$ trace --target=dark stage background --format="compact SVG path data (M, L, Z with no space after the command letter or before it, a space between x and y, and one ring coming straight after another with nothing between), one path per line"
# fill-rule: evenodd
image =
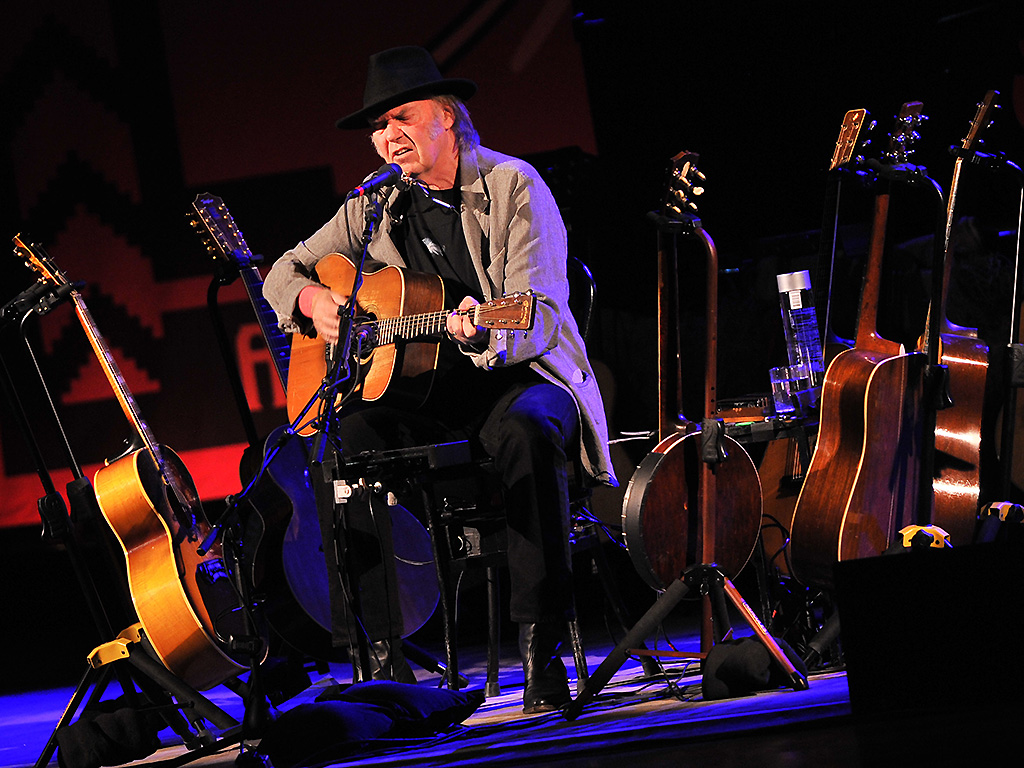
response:
M238 486L237 464L247 440L207 306L214 265L185 219L197 192L222 196L254 252L271 260L328 219L346 192L379 165L364 135L336 131L333 121L360 105L368 54L407 42L430 47L447 75L475 78L481 89L469 105L485 145L532 160L547 175L563 209L574 253L590 265L598 283L597 315L588 345L600 367L613 431L656 428L656 231L645 214L661 205L669 159L683 149L698 152L707 182L699 213L720 254L719 398L766 391L768 368L784 359L774 276L780 272L815 268L828 165L845 111L863 106L878 120L877 147L903 101L921 100L928 116L914 160L945 188L953 168L947 148L960 140L986 90L999 89L1003 110L987 135L988 147L1021 163L1024 145L1024 45L1020 3L860 3L845 10L809 1L782 6L580 0L464 0L434 10L403 0L381 6L323 1L296 3L89 0L22 4L6 11L7 38L0 52L3 147L0 157L1 232L41 242L71 281L80 281L89 307L156 437L182 455L213 517ZM21 665L32 676L73 672L94 641L64 552L39 538L39 470L7 401L0 412L0 516L5 626L37 631L40 662ZM0 349L57 488L72 478L69 451L86 476L121 450L129 429L70 308L64 305L24 326L68 439L64 443L14 323L1 328ZM953 282L950 319L981 328L994 347L1008 337L1017 182L970 169L961 188L963 213L976 217L983 238ZM911 342L921 331L929 284L926 239L936 228L933 199L896 198L891 229L899 248L886 292L888 329ZM244 293L237 282L218 291L218 303L246 385L247 402L262 435L284 421L283 403ZM867 236L867 197L853 192L841 212L846 262L834 295L840 332L859 293L858 259ZM685 334L703 338L702 256L684 247ZM34 278L13 258L0 259L0 300L8 301ZM687 368L683 411L698 420L704 370L698 362ZM623 485L649 444L615 453ZM612 521L619 515L621 489L597 497L598 513ZM685 358L701 361L698 345Z

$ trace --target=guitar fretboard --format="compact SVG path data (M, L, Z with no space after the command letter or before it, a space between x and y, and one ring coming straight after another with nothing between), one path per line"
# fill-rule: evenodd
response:
M248 256L244 258L240 256L235 260L258 321L266 343L272 356L283 389L287 392L288 371L290 348L289 338L279 327L276 314L264 297L262 289L263 281L259 271Z
M370 329L370 337L374 345L381 345L393 343L400 339L410 339L443 332L446 327L446 319L449 312L441 311L415 315L386 318L358 324L357 330Z
M355 330L357 334L364 330L369 330L369 339L371 347L393 343L399 340L409 340L446 331L446 320L453 310L441 310L432 312L370 320L356 324ZM474 324L489 327L499 327L506 324L511 328L523 327L519 319L508 321L508 304L504 299L477 305L465 310L455 310L456 314L473 318Z

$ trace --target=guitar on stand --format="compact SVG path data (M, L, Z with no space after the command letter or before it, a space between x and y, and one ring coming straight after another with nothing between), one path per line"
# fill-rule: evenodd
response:
M998 92L990 89L978 105L968 132L959 145L951 148L956 157L947 203L943 247L945 255L942 276L942 286L937 300L931 302L926 332L919 342L919 350L927 355L937 343L936 358L948 370L949 392L952 405L937 412L935 430L935 463L932 474L933 506L930 522L946 532L953 547L974 541L980 495L981 427L988 366L988 345L978 337L978 330L950 323L946 309L955 251L954 232L956 203L963 162L973 157L981 140L980 136L991 120L991 114L997 107ZM937 321L938 334L931 333Z
M77 288L69 291L76 314L124 413L135 431L127 453L109 462L95 474L94 487L100 509L122 547L126 559L130 592L142 627L161 663L173 674L197 690L207 690L246 669L227 654L224 638L231 632L240 607L218 545L201 557L196 550L210 529L191 478L179 457L169 448L157 443ZM15 236L15 253L46 282L57 286L73 286L39 246L28 245Z
M665 210L651 214L661 233L671 235L671 255L659 247L659 329L663 342L659 346L659 431L677 430L663 438L639 466L630 481L623 502L623 529L628 551L641 577L662 594L592 675L574 699L562 709L565 718L573 721L631 655L706 658L710 646L731 636L727 609L730 604L747 622L795 690L807 689L807 678L793 664L735 588L727 574L740 571L753 552L760 522L761 490L754 463L740 444L724 434L723 422L717 418L717 252L710 236L703 230L692 197L703 193L704 175L697 170L697 154L686 151L674 156ZM672 289L678 299L678 269L674 239L682 233L696 238L705 250L707 269L707 320L704 418L699 425L682 417L681 401L670 403L670 391L682 392L667 381L668 338L680 339L681 331L670 332L671 318L678 326L680 305L669 298ZM691 590L704 597L700 653L648 651L642 644ZM681 377L681 355L676 354L677 372Z
M642 578L656 590L664 590L690 565L714 562L732 577L738 574L753 553L760 519L761 491L756 468L743 446L725 434L716 418L718 260L713 241L700 225L693 198L703 193L704 175L697 169L698 155L686 151L673 158L666 205L657 222L667 236L659 253L659 444L642 461L628 484L623 503L623 528L630 557ZM676 243L679 234L693 237L704 249L707 276L706 303L704 423L688 420L682 413L681 311L679 265Z
M907 102L896 119L885 161L877 164L877 172L886 184L875 196L874 213L854 347L837 355L829 366L822 389L819 436L794 512L791 542L793 573L801 583L828 590L832 585L832 568L836 561L880 554L892 541L896 531L916 517L919 502L918 455L921 428L924 355L906 351L902 343L883 338L876 330L891 185L893 179L913 182L921 178L919 170L907 164L921 118L921 102Z
M842 184L845 177L852 173L864 173L857 168L865 162L859 151L870 141L862 136L873 128L866 109L852 109L845 114L827 171L827 191L823 217L817 274L815 285L825 287L816 291L822 299L814 304L824 307L824 339L822 346L825 367L841 351L852 347L852 342L838 337L832 330L832 290L837 252L838 229ZM768 565L776 567L781 574L789 576L788 545L796 501L805 476L809 458L799 437L769 440L758 468L763 494L761 535Z

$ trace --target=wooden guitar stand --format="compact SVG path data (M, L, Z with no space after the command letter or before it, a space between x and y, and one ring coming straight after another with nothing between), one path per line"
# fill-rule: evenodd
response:
M786 674L793 690L807 690L809 686L806 676L798 671L744 600L731 581L713 564L697 564L689 568L667 588L655 603L618 644L592 675L578 695L561 710L567 720L575 720L582 710L609 681L631 655L696 658L703 660L707 654L670 651L652 651L643 647L643 641L647 639L683 598L695 590L710 600L713 627L717 643L731 635L727 611L727 600L739 611L774 660Z

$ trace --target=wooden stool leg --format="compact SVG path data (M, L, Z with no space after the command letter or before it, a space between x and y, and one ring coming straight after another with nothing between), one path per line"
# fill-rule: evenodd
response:
M457 638L457 629L455 621L457 595L452 584L451 559L446 542L441 539L446 536L446 529L440 522L429 483L423 481L421 488L423 502L439 588L439 598L444 630L446 681L450 690L458 690L461 678L458 667Z

